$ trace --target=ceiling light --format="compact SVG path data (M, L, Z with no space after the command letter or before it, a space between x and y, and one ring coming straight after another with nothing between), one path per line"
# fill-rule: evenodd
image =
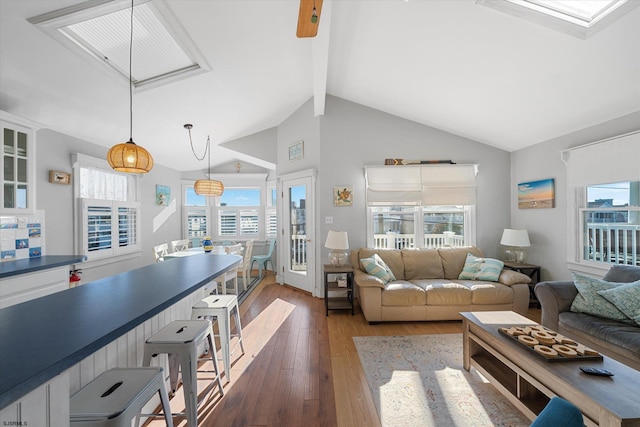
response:
M115 145L107 152L107 161L112 168L117 171L129 173L147 173L153 168L154 162L150 153L142 147L135 144L132 138L133 115L132 96L133 87L132 82L131 66L132 62L133 34L133 4L134 0L131 0L130 30L129 59L129 96L130 126L130 138L128 142Z
M208 179L197 179L194 184L194 190L197 195L207 196L211 196L213 197L222 195L224 191L224 186L221 181ZM201 158L196 154L193 146L191 134L192 124L185 124L184 128L188 130L191 149L197 160L202 161L208 152L208 171L209 177L211 176L210 157L211 152L210 145L210 137L208 136L205 148L205 152Z

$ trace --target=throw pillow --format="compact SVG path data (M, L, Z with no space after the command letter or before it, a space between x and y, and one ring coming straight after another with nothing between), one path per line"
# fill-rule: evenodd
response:
M390 269L380 257L376 253L370 257L362 259L360 261L367 272L368 273L377 277L381 279L385 284L396 279L393 273Z
M570 310L572 311L620 321L629 321L630 319L612 303L597 292L615 288L622 285L621 283L609 282L575 273L573 273L574 282L578 292L571 306Z
M458 277L458 279L465 280L477 280L497 282L504 265L503 261L489 258L483 258L477 257L470 253L468 253L466 259L465 264L462 271Z
M640 325L640 280L606 290L598 291L598 294L604 297L623 313L630 318L635 321L636 324Z

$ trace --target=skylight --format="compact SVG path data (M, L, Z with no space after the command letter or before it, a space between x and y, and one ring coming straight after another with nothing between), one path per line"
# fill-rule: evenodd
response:
M592 35L640 4L640 2L627 0L477 0L477 2L526 19L539 24L582 38L586 38Z
M129 83L130 2L120 0L101 4L95 7L88 7L83 4L63 9L29 19L33 23L77 53L103 69ZM160 2L146 0L134 6L134 22L132 76L134 87L138 90L154 87L210 70L185 31L181 28L168 9Z

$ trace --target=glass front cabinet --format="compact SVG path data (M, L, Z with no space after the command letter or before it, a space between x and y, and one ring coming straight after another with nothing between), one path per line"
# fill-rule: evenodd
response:
M35 164L34 139L35 135L34 128L24 121L8 113L0 112L0 123L2 139L2 159L0 171L3 179L0 189L0 214L16 214L33 213L35 209Z

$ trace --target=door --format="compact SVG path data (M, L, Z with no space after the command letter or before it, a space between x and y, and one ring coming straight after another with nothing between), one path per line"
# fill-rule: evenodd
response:
M315 241L314 212L314 192L315 178L314 171L307 171L296 174L288 175L281 178L282 215L282 235L280 257L283 261L281 265L284 283L311 293L315 295Z

